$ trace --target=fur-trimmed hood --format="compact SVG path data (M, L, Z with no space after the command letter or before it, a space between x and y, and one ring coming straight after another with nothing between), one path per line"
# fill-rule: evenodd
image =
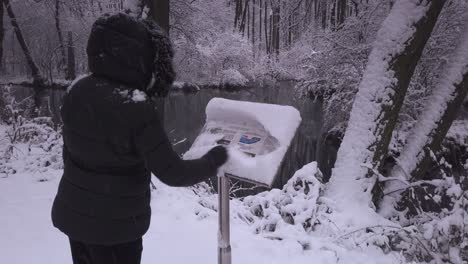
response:
M119 13L114 15L107 14L98 19L94 24L88 42L87 50L89 69L93 74L107 78L117 82L121 82L137 89L145 91L150 95L157 94L161 96L166 95L169 88L171 86L175 76L172 64L173 53L172 46L168 37L155 23L149 20L138 19L123 13Z

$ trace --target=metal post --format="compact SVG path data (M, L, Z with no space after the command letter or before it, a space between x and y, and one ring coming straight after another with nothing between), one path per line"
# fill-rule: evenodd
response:
M229 182L229 177L223 176L218 178L218 197L219 205L218 216L219 220L218 243L218 264L231 264L231 257L230 234L230 216L229 201L230 203L229 194L230 185Z

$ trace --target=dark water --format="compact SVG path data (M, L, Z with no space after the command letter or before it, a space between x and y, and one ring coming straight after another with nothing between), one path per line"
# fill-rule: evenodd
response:
M205 123L205 107L212 98L217 97L238 100L269 103L293 106L299 110L302 118L302 122L295 137L291 147L285 158L276 182L275 187L282 187L293 174L304 165L317 159L317 143L320 138L320 134L322 119L321 103L307 98L301 98L296 95L292 84L286 83L278 83L277 85L271 86L260 86L245 90L233 92L215 89L207 89L194 93L185 94L183 93L175 93L166 98L165 107L165 128L168 133L170 139L175 144L174 148L180 155L188 150ZM49 91L44 98L44 113L58 118L59 108L61 104L61 99L63 95L63 91ZM17 99L26 97L31 95L31 88L15 87L14 92Z

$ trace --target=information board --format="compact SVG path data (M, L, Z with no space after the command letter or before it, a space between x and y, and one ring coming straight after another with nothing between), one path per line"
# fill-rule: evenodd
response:
M216 145L223 145L227 147L229 152L229 161L220 169L230 177L235 178L262 186L271 187L282 162L301 120L298 112L294 107L228 100L214 97L207 106L207 119L206 123L190 149L183 157L187 159L199 158Z

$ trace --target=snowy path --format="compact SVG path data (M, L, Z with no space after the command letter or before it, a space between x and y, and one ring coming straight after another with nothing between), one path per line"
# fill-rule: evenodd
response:
M53 227L50 218L50 209L61 173L60 171L48 171L46 175L41 176L21 173L0 179L0 264L62 264L71 263L67 238ZM152 206L153 210L152 226L144 238L143 264L159 263L176 264L216 264L217 218L214 212L206 214L209 210L205 209L206 218L202 219L195 214L202 208L198 203L198 197L188 188L172 188L156 183L158 189L153 194ZM389 263L400 263L397 257L370 250L348 250L318 237L307 237L311 245L309 250L304 251L299 243L292 239L279 241L267 239L260 235L254 235L247 225L243 224L237 220L233 220L232 228L233 264L277 264L282 263L303 264L307 263L322 264L342 263L346 264ZM44 177L50 179L44 183L36 180Z

